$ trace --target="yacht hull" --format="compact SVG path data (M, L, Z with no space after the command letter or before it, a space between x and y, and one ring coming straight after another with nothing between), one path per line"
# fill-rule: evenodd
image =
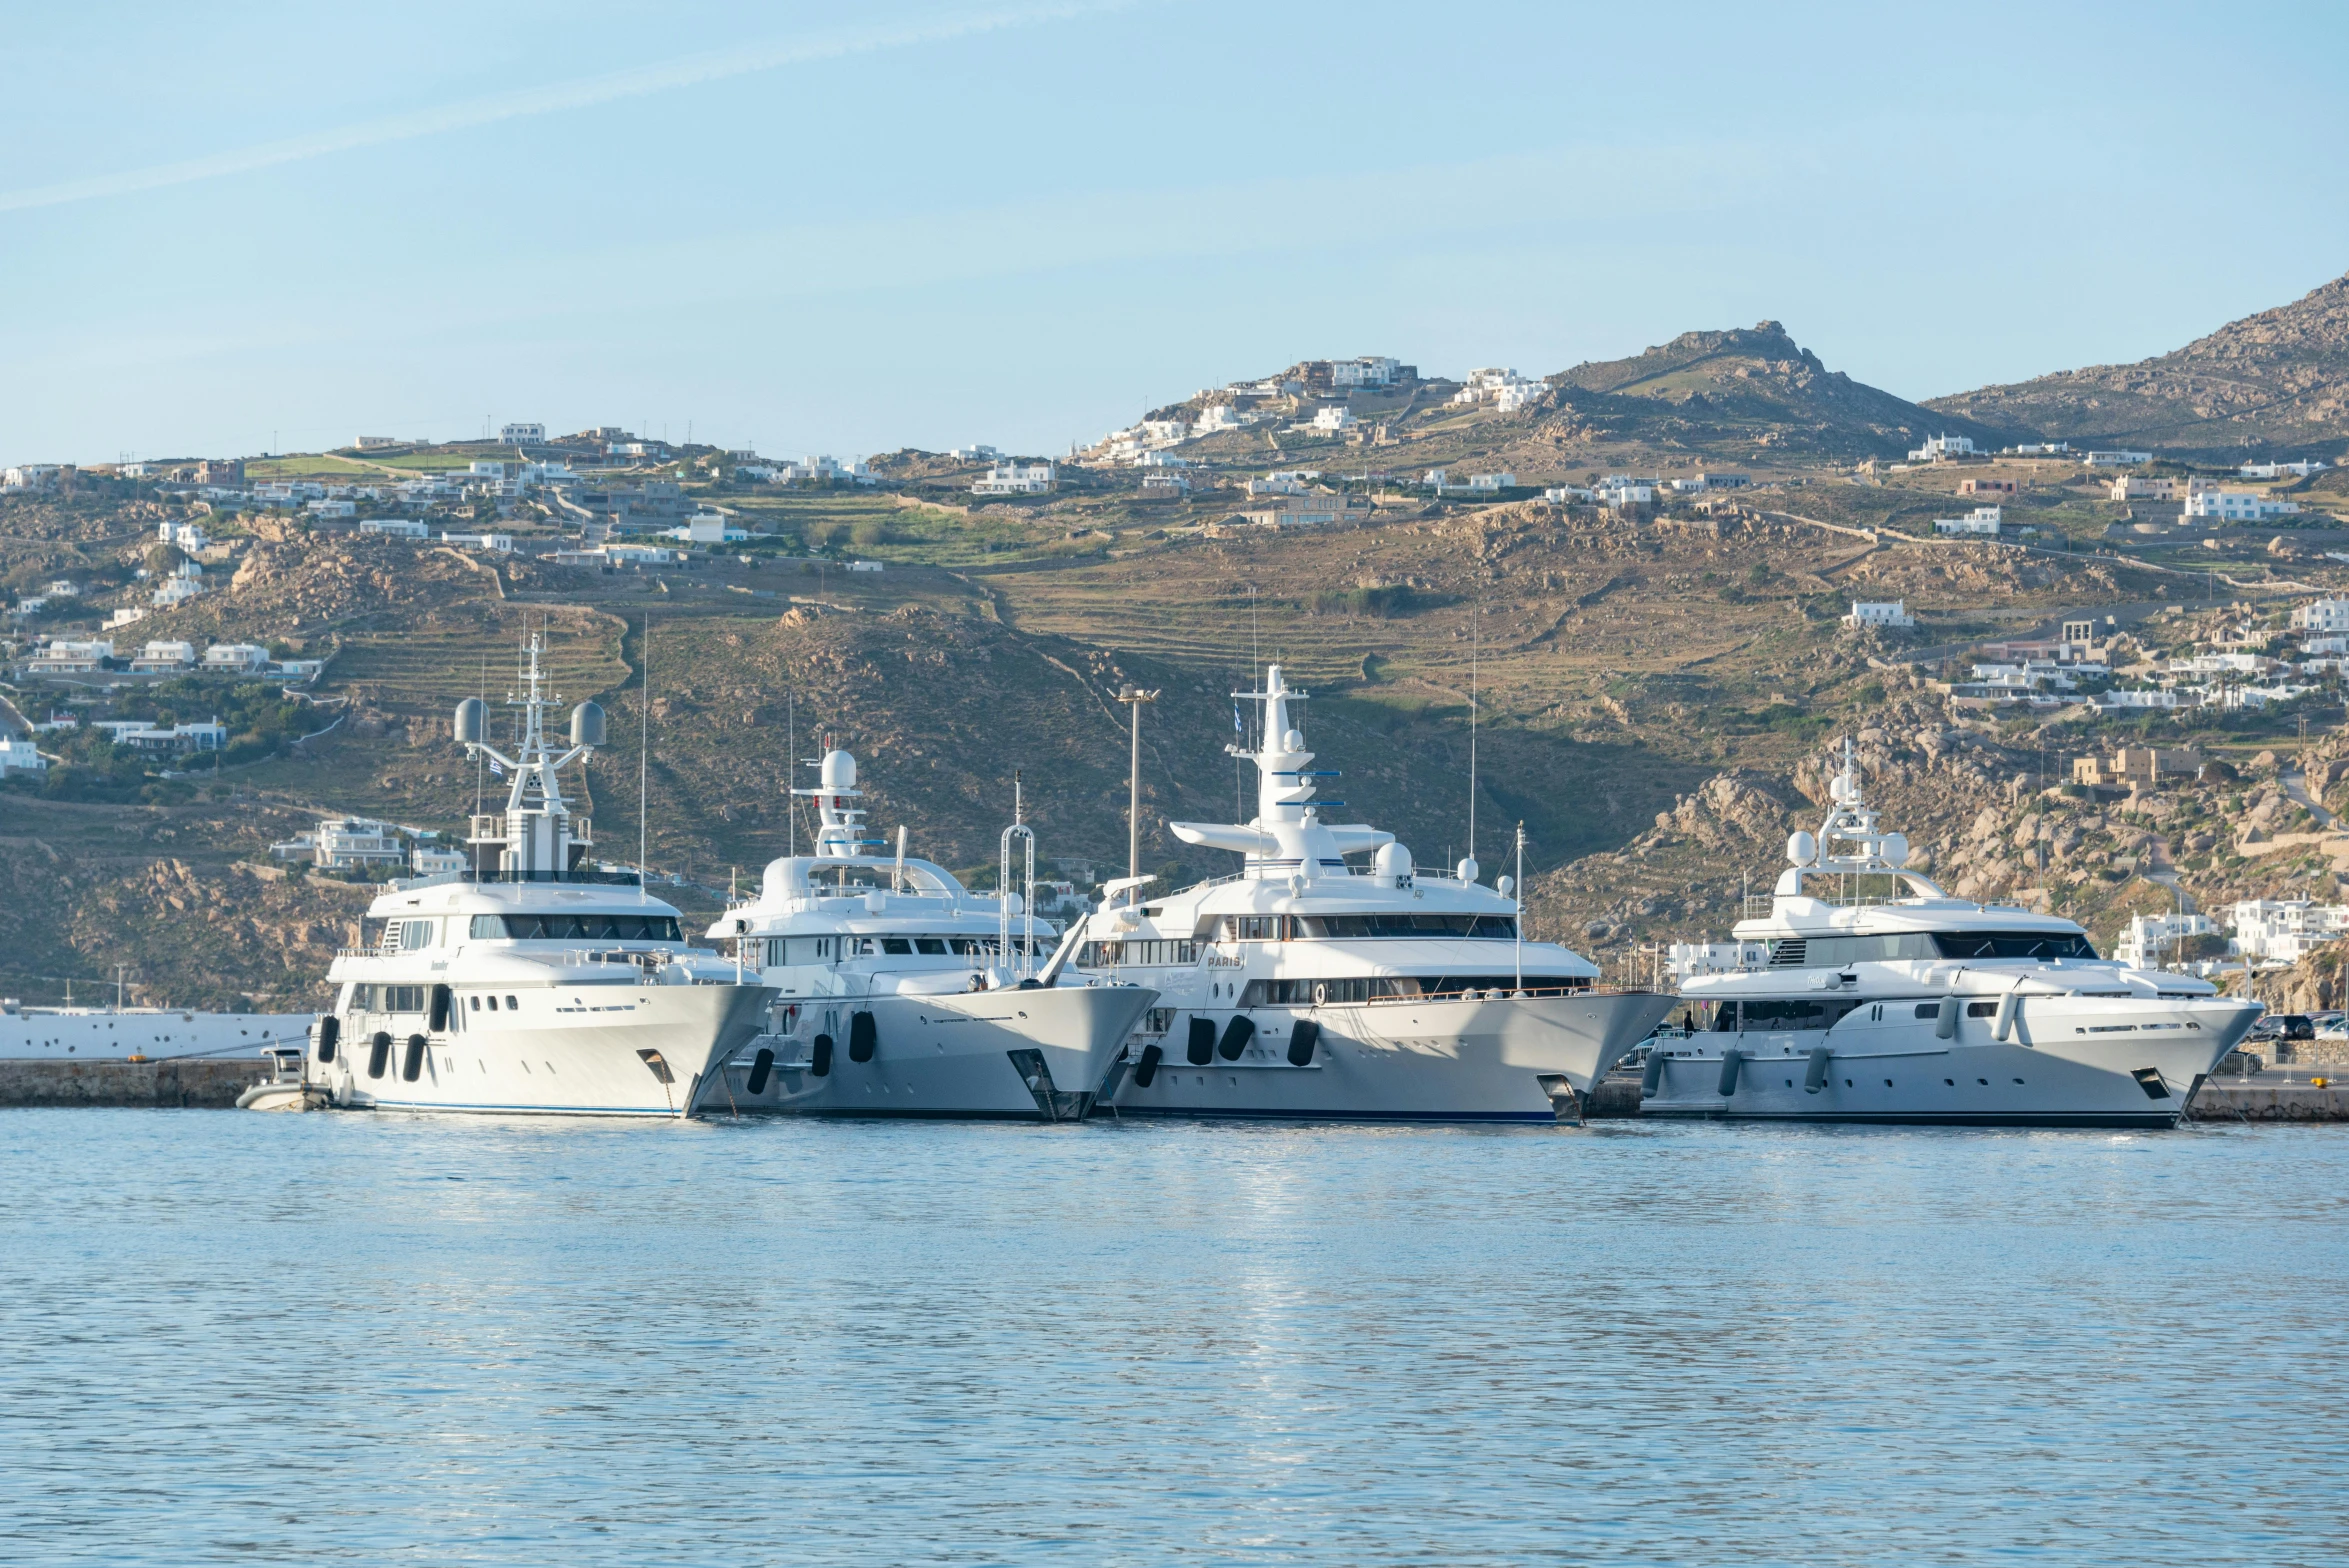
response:
M413 1078L407 1076L414 1019L356 1017L346 1021L335 1064L312 1066L313 1079L322 1076L338 1108L510 1115L599 1115L673 1118L712 1109L713 1067L761 1029L773 991L761 986L679 985L671 986L583 986L550 999L559 1009L546 1024L511 1015L466 1013L459 1032L426 1033ZM372 1074L374 1033L393 1036L379 1074Z
M723 1107L746 1114L1079 1121L1090 1113L1128 1035L1158 993L1133 986L1065 987L971 992L806 998L787 1031L762 1035L731 1054L711 1088ZM872 1052L863 1062L853 1059L854 1014L872 1014ZM758 1060L762 1050L774 1053L763 1075Z
M0 1013L0 1060L73 1061L253 1054L278 1046L302 1047L315 1014L212 1013L173 1009L52 1008L37 1007Z
M1764 1120L2015 1126L2164 1128L2174 1126L2215 1064L2248 1031L2259 1005L2225 999L2182 999L2163 1004L2132 1002L2124 1013L2087 996L2029 996L2004 1042L1988 1020L1965 1019L1953 1039L1939 1039L1930 1019L1805 1034L1719 1033L1657 1043L1665 1055L1641 1107L1644 1115ZM1733 1080L1724 1071L1724 1048L1743 1052ZM1823 1072L1812 1071L1812 1052L1828 1051Z
M1130 1068L1115 1091L1119 1113L1346 1121L1555 1122L1573 1103L1561 1090L1580 1095L1651 1031L1675 1000L1665 993L1583 993L1558 997L1407 999L1366 1004L1177 1014L1168 1035L1129 1046ZM1206 1063L1191 1062L1186 1041L1190 1017L1208 1020L1220 1043L1237 1015L1249 1018L1255 1035L1235 1059L1215 1050ZM1300 1066L1289 1059L1300 1023L1320 1026L1308 1060ZM1153 1072L1138 1069L1144 1052L1154 1044L1162 1054Z

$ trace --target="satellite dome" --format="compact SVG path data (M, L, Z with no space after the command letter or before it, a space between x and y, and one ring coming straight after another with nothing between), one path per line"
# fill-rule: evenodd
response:
M827 790L853 790L856 785L856 766L852 756L844 750L834 749L827 752L822 759L820 767L821 787Z

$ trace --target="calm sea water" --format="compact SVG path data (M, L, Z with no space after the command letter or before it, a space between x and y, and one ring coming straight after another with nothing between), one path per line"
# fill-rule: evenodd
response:
M2338 1562L2349 1431L2339 1339L2349 1299L2349 1135L2328 1129L2206 1129L2163 1135L1611 1125L1586 1131L1124 1126L490 1123L359 1115L14 1111L0 1114L0 1558L10 1562L745 1563Z

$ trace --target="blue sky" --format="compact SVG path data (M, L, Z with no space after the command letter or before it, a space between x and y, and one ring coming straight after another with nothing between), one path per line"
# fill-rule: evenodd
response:
M890 0L856 7L566 4L13 7L0 53L0 460L315 450L365 433L450 439L508 419L624 426L793 454L984 442L1055 452L1201 387L1315 356L1386 352L1442 374L1494 363L1536 374L1637 351L1683 330L1779 319L1832 367L1912 398L2164 350L2349 271L2348 11L2336 6L1838 7L1134 3Z

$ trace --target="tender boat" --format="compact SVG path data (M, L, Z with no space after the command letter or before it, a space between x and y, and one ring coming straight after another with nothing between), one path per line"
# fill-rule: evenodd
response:
M1795 833L1766 911L1735 925L1732 943L1676 946L1671 952L1686 1007L1685 1028L1660 1032L1644 1062L1644 1114L1787 1120L2016 1125L2172 1127L2207 1076L2254 1024L2262 1005L2221 996L2206 980L2132 968L2098 957L2080 925L2056 916L1953 898L1906 864L1906 837L1878 829L1847 745L1821 831Z

